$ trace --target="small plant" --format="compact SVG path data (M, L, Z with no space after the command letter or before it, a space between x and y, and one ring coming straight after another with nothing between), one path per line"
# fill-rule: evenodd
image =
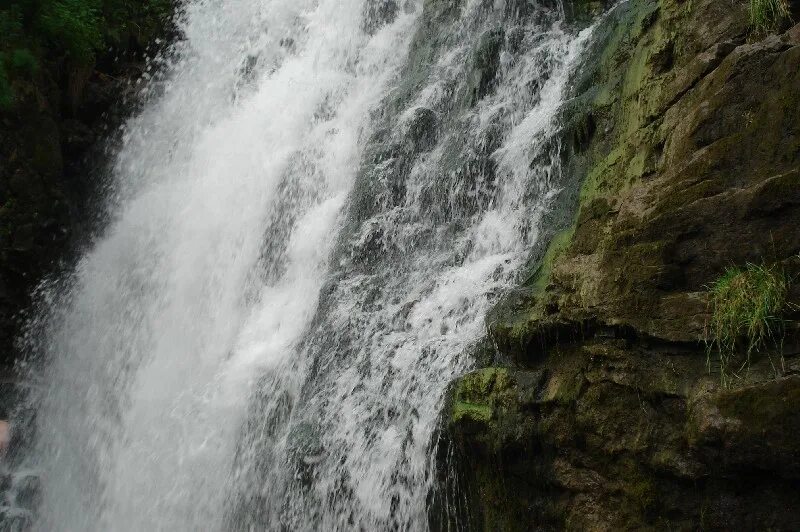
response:
M763 34L778 31L783 22L791 18L786 0L750 0L750 24L753 31L757 34Z
M778 346L782 339L783 329L782 313L787 305L788 279L781 267L750 264L743 268L729 268L724 275L709 287L711 315L706 334L707 340L708 367L711 368L711 356L714 351L718 354L722 386L728 387L734 377L738 377L740 372L749 367L751 356L765 348L770 342ZM734 364L739 348L745 348L745 361L737 368Z

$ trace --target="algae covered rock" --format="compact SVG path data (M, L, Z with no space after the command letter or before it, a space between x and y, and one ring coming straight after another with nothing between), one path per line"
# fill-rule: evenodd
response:
M477 370L462 377L455 382L451 391L452 398L449 423L452 430L465 435L470 434L476 438L472 441L479 445L483 451L491 453L522 439L524 434L530 428L519 410L532 400L531 394L535 394L542 377L542 372L521 372L495 367Z
M735 390L722 390L703 370L704 363L680 345L665 349L612 339L596 339L584 344L560 348L536 370L493 367L467 374L454 383L446 407L440 444L439 498L466 500L463 505L438 508L437 523L469 522L473 530L526 530L524 523L535 523L542 529L692 529L700 523L711 529L725 529L740 521L748 530L768 523L779 529L793 529L800 521L790 502L799 495L798 485L796 425L800 422L796 377L772 380L765 365L754 369L763 381Z

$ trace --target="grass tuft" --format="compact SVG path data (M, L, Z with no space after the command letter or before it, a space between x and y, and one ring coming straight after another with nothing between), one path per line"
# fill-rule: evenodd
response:
M773 33L778 31L783 23L791 18L786 0L750 0L750 25L754 33L759 34Z
M716 351L720 368L721 384L726 387L745 370L749 367L751 357L771 344L778 346L782 340L784 324L781 316L787 305L786 301L789 285L788 277L779 266L747 264L745 268L729 268L724 275L709 287L711 315L706 334L707 340L708 366L710 371L712 354ZM745 359L740 361L738 355L743 350Z

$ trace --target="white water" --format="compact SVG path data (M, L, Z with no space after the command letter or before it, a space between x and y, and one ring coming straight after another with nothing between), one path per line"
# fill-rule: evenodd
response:
M448 33L421 85L397 112L381 111L405 82L403 64L423 6L408 1L389 23L365 34L366 0L215 0L189 2L181 25L186 37L142 114L126 124L124 144L116 158L112 221L66 282L53 289L33 343L47 364L40 376L35 445L27 462L41 476L42 492L33 527L40 530L426 529L426 499L433 482L434 431L447 383L472 365L468 349L484 335L484 316L502 290L513 285L537 237L542 216L558 192L559 163L555 116L564 94L570 63L584 42L560 28L558 14L540 9L521 29L515 50L504 44L497 88L471 108L456 104L475 43L483 31L502 24L503 2L488 10L468 1L441 31ZM416 118L432 111L438 133L424 148L407 149Z

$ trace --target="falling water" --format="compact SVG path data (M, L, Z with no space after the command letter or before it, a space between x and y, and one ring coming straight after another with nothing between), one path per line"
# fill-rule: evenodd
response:
M426 500L433 484L435 430L447 384L474 364L469 352L485 333L484 316L500 293L517 282L561 184L557 116L566 88L570 65L586 39L563 26L560 6L522 1L392 0L192 0L178 22L185 38L174 46L162 76L151 82L145 110L126 124L122 146L114 161L109 225L67 277L49 288L29 341L37 356L34 438L23 464L41 480L40 500L31 511L34 530L426 529Z

